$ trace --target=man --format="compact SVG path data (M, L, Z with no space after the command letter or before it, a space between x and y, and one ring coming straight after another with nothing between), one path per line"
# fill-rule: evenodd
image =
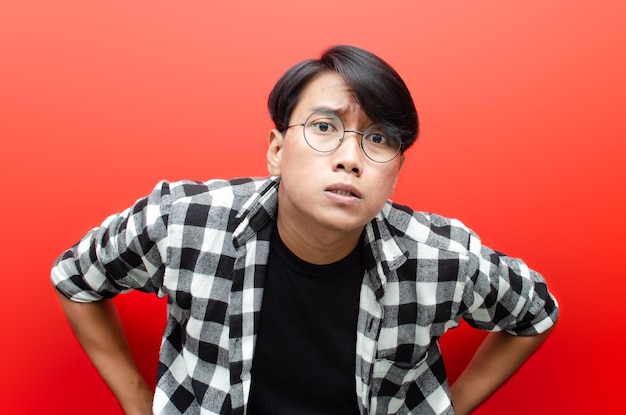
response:
M269 109L276 128L270 132L267 159L270 178L223 181L160 183L152 193L121 214L111 216L58 259L51 274L64 309L83 347L127 414L228 414L468 414L494 391L537 349L556 321L559 310L542 277L521 262L481 245L477 236L457 221L415 211L390 201L405 154L418 134L417 114L409 92L397 72L377 57L353 46L331 47L319 60L308 60L294 66L278 82L269 96ZM110 298L131 288L168 297L168 319L162 342L156 392L151 392L134 365ZM449 389L437 339L462 319L477 328L491 332L461 376Z

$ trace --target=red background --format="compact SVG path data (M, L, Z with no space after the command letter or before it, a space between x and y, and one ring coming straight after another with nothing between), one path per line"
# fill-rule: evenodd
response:
M199 179L266 174L264 154L270 122L265 107L267 94L278 77L292 64L337 43L354 44L379 54L402 74L414 96L422 123L422 135L408 155L394 199L420 209L460 218L497 249L522 258L545 275L562 306L561 324L537 354L477 414L575 414L619 412L625 366L621 336L625 221L626 57L625 7L621 1L444 1L319 1L312 3L278 0L259 2L69 1L47 2L0 1L0 176L3 180L0 212L2 279L2 409L2 413L117 414L117 404L83 355L61 313L48 280L50 265L58 254L106 216L126 207L161 179ZM119 299L132 348L146 377L154 382L160 331L164 321L164 303L146 295L132 294ZM451 378L455 378L483 335L464 328L454 331L443 341Z

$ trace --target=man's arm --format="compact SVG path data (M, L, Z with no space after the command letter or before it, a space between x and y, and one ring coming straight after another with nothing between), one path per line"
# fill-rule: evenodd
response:
M112 299L89 303L79 303L70 300L57 291L57 296L78 340L99 373L118 400L124 411L128 415L151 414L153 393L139 372L133 359L116 309Z
M477 407L502 385L532 354L549 334L553 327L543 333L533 336L516 336L503 332L496 332L490 333L479 347L468 365L451 387L452 400L456 415L464 415L468 414Z

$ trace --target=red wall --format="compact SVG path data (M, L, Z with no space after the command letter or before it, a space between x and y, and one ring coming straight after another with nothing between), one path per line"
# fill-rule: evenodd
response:
M80 350L65 321L48 282L49 267L56 256L93 225L148 192L159 179L197 179L266 174L264 152L270 123L265 108L267 94L278 77L292 64L336 43L352 43L381 55L404 76L420 111L423 134L409 154L394 199L421 209L460 218L494 247L522 258L545 275L562 304L562 320L553 335L520 373L476 413L481 414L527 414L616 413L626 366L620 333L625 233L626 77L624 3L619 1L436 2L324 0L312 3L277 0L263 2L65 1L10 1L0 3L0 176L3 180L0 216L3 294L2 299L3 413L117 414L117 405ZM164 305L150 297L133 294L119 300L134 352L147 378L154 380L160 331L164 321ZM455 377L482 335L462 328L451 333L444 346L451 376Z

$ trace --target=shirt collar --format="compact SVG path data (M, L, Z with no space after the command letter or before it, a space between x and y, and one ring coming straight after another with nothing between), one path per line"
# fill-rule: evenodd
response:
M236 217L240 222L233 234L234 243L236 247L243 245L256 235L258 231L271 221L276 219L278 208L278 186L281 178L277 176L272 176L265 180L258 181L258 189L245 203L240 210Z
M364 235L364 243L366 247L366 273L373 279L372 283L377 287L376 292L381 289L383 290L386 283L386 275L406 262L407 256L407 249L402 242L393 232L394 227L389 224L388 217L393 208L392 204L388 201L374 219L366 225ZM272 221L276 219L278 208L278 186L281 178L277 176L272 176L267 179L259 182L258 190L243 206L237 216L241 221L234 233L234 241L237 246L241 246L257 234L259 230Z

